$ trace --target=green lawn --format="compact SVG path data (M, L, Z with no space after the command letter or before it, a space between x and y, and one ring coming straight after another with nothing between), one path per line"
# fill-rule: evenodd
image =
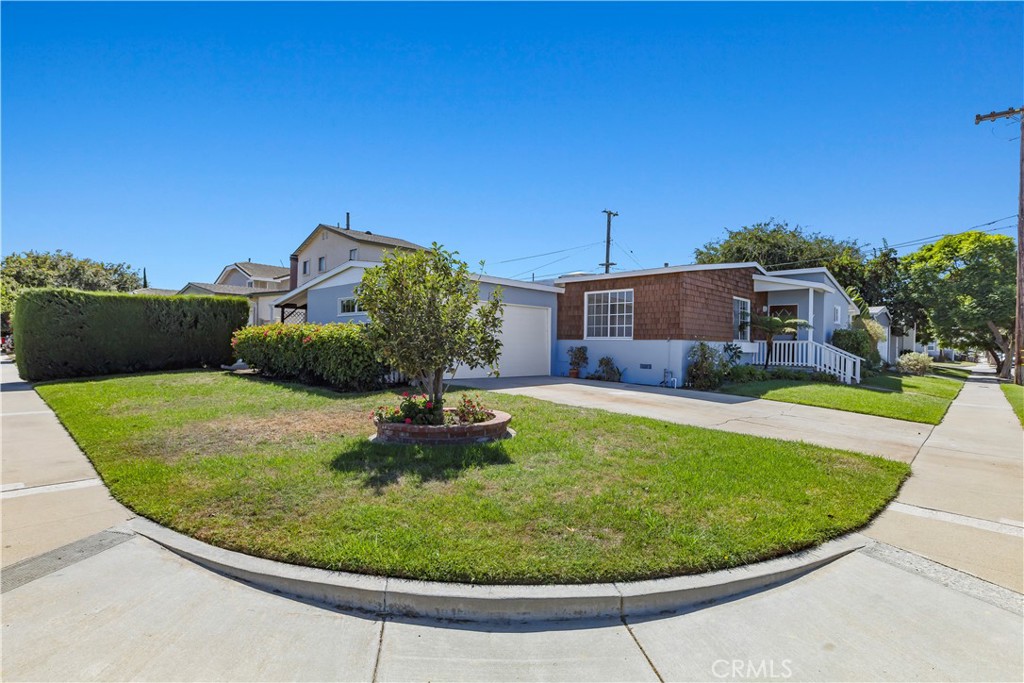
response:
M739 565L811 546L866 524L895 494L910 470L906 464L822 447L703 429L483 391L486 404L513 413L517 437L493 445L427 448L375 445L365 438L373 431L368 415L372 407L395 399L394 392L355 395L222 373L190 371L50 383L37 387L93 462L116 498L141 515L216 545L279 560L371 574L484 583L592 582L660 577Z
M922 377L882 374L865 380L862 386L787 380L775 380L727 385L720 390L725 393L841 410L937 425L964 383L959 379L931 376Z
M1016 414L1018 419L1024 428L1024 387L1011 383L1001 383L1001 388L1008 401Z

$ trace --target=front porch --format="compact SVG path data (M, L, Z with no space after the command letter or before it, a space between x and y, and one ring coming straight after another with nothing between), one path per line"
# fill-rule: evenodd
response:
M861 358L829 344L824 344L811 340L777 340L773 342L771 357L767 359L767 366L803 367L836 375L844 384L859 384L861 379ZM766 340L757 340L752 365L764 366L768 352Z
M771 357L767 359L767 365L807 368L836 375L844 384L860 383L861 358L831 345L832 332L849 326L854 305L843 289L822 269L808 269L803 271L791 271L786 275L754 275L754 290L765 294L767 300L762 312L766 315L791 317L807 321L810 327L774 341ZM764 366L768 352L766 341L760 340L752 362Z

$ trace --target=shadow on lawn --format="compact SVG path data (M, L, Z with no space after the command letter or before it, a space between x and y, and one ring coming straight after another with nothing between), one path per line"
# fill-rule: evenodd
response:
M421 484L433 481L450 481L458 478L467 470L496 465L512 464L513 460L509 456L504 442L455 446L410 446L391 444L377 444L367 441L359 441L353 446L335 456L330 465L333 470L340 472L361 475L363 487L372 488L378 496L390 485L396 483L402 476L415 475Z

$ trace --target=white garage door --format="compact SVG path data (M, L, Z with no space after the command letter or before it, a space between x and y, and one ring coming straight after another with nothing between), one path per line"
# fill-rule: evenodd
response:
M499 360L500 377L545 376L550 374L551 344L551 309L546 307L537 307L505 304L501 337L503 343L501 356ZM487 368L469 369L462 367L455 372L455 380L486 377L488 373Z

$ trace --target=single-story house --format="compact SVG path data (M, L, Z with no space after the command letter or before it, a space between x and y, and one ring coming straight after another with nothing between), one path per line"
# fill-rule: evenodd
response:
M215 283L190 282L176 293L201 295L242 296L250 299L249 325L270 323L277 319L272 302L286 290L290 273L288 268L246 261L233 263L223 268Z
M587 345L591 372L601 357L608 356L624 371L623 381L640 384L677 386L685 381L689 352L698 341L738 344L743 362L763 364L767 347L747 323L752 313L797 317L808 321L812 327L775 342L771 364L810 368L835 373L847 382L859 382L861 359L830 345L833 330L849 327L857 306L825 267L771 271L752 263L686 265L594 275L566 276L554 282L563 289L557 311L556 374L568 374L568 347Z

